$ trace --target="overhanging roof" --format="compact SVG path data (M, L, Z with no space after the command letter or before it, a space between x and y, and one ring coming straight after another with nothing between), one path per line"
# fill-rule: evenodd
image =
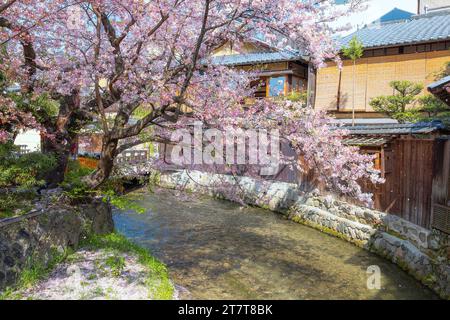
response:
M427 123L426 122L411 124L413 123L401 124L388 124L376 125L348 126L342 127L348 131L350 135L379 136L405 135L418 134L429 134L440 130L444 130L446 128L441 121L434 121Z
M403 21L399 21L383 23L371 25L357 31L352 34L341 39L339 43L343 46L347 46L352 38L355 36L361 41L366 49L371 48L395 46L446 40L450 40L450 11L443 11L422 15L418 15Z
M433 94L450 106L450 76L448 76L428 86L428 90Z
M355 137L347 138L343 140L344 144L350 146L378 146L376 147L382 146L390 141L390 139L389 138L381 137L363 137L359 136L361 137Z
M249 65L271 63L288 61L292 61L305 60L305 57L300 55L301 54L285 51L281 52L266 52L262 53L240 54L230 55L216 56L211 58L211 62L216 65L234 66L245 65Z

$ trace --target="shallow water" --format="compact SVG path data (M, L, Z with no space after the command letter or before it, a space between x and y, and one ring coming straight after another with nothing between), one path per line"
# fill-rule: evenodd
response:
M206 197L190 195L168 190L158 190L154 193L139 191L132 194L148 209L144 215L128 212L116 213L114 217L118 231L139 244L150 249L154 255L168 265L171 277L175 283L187 289L182 291L181 298L190 299L432 299L437 298L433 293L393 264L346 242L285 219L281 215L257 208L242 208L235 204ZM371 290L367 289L367 268L374 265L381 268L381 290Z

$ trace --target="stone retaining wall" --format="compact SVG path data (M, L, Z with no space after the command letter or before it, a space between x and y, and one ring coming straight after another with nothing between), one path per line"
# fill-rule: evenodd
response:
M67 206L56 204L48 206L19 217L0 220L0 291L6 287L14 285L17 281L21 272L31 264L38 263L46 265L58 254L64 253L69 248L76 249L80 240L84 233L92 232L100 234L111 233L114 228L111 207L99 199L95 199L89 204L80 205L76 207Z
M275 211L284 214L293 221L307 225L350 242L385 257L398 265L417 279L432 289L445 299L450 299L450 261L449 236L437 230L428 230L407 221L396 216L353 205L337 200L330 196L323 197L317 194L300 195L296 185L277 182L272 183L259 181L246 177L235 178L230 176L217 175L194 171L178 171L164 174L152 173L152 181L163 187L181 189L209 194L227 198L225 193L213 187L223 183L238 184L239 189L246 203Z

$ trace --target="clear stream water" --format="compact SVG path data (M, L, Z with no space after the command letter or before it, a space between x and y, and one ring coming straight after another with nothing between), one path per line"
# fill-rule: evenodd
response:
M196 195L191 195L169 190L157 190L153 194L143 189L132 194L147 211L143 214L128 212L116 212L114 217L118 231L137 243L149 249L168 266L171 277L176 284L186 289L181 291L182 299L434 299L438 297L392 263L339 239L332 237L310 228L287 220L281 215L257 208L244 208L232 203ZM381 290L367 290L367 267L377 265L381 270Z

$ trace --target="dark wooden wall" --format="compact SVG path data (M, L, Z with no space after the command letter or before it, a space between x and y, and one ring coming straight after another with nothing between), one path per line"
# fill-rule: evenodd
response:
M450 235L450 137L438 139L436 142L435 155L433 170L433 178L432 211L432 227L442 231Z
M376 209L399 216L411 222L430 229L431 221L432 193L433 177L433 168L435 155L436 141L433 139L400 138L395 140L382 153L385 179L385 183L376 187L366 185L367 189L374 193L375 205Z

